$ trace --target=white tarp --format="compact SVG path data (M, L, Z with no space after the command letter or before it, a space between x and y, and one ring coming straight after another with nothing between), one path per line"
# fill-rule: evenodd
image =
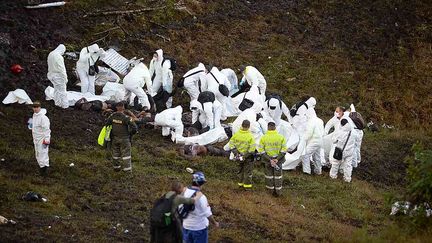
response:
M105 101L109 99L109 97L98 95L93 95L90 93L86 93L84 94L80 92L71 91L67 91L67 97L69 105L70 106L74 106L77 101L82 98L84 98L88 101L93 101L97 100L101 101ZM47 100L52 100L54 96L54 88L50 86L48 86L45 90L46 101Z
M205 145L212 144L220 142L222 142L228 139L228 137L225 132L225 129L222 127L217 127L197 136L187 137L176 138L176 143L181 144L194 144Z
M18 102L20 104L33 104L32 100L30 98L27 94L23 89L17 89L14 91L10 91L6 97L2 102L4 104L10 104Z
M104 96L108 97L109 100L116 101L116 102L123 101L125 100L126 92L126 90L123 85L124 84L116 83L109 82L103 87L103 91L101 95Z
M120 78L112 69L104 67L98 66L99 70L99 73L96 74L95 85L98 86L104 86L106 83L110 82L114 82L118 83L120 80Z

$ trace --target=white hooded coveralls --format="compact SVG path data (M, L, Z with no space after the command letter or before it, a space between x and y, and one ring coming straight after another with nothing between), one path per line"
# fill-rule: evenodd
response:
M221 103L217 100L213 102L207 102L203 104L196 100L192 100L190 106L192 113L192 124L193 124L198 121L200 122L203 128L209 126L210 130L221 126L220 122L223 108Z
M53 85L54 89L54 97L53 97L55 105L64 108L68 108L69 104L67 96L67 84L68 80L63 56L67 48L61 43L57 48L50 53L47 58L48 68L47 78L50 80Z
M219 71L217 67L213 67L206 75L206 84L207 88L206 90L214 93L216 98L222 105L222 110L221 119L224 120L226 119L226 105L228 101L228 97L223 95L219 92L219 85L224 85L230 90L231 85L229 81L226 76Z
M206 78L205 68L204 64L200 63L199 62L198 66L190 70L183 75L184 79L184 87L191 98L191 100L195 100L198 99L199 93L204 90L201 89L201 85L205 83L205 76Z
M271 98L265 102L265 107L268 114L270 116L277 126L279 125L281 120L282 114L285 114L286 117L289 117L289 110L283 101L280 101L276 98Z
M163 49L159 49L155 52L157 53L157 58L153 58L150 63L149 70L151 78L154 75L152 90L152 96L156 95L161 87L162 85L162 89L171 95L173 88L173 74L171 69L171 62L168 60L164 61L163 53ZM170 97L166 103L167 108L171 108L172 104L172 97Z
M40 168L44 167L49 166L49 158L48 154L49 146L43 144L44 142L48 144L50 143L50 132L51 134L50 125L50 121L46 115L47 112L46 109L41 109L38 113L34 113L32 119L32 133L35 151L35 156Z
M183 136L183 132L184 126L182 122L182 106L178 106L174 108L170 108L165 110L160 113L156 114L154 122L155 125L163 127L162 128L162 136L166 136L170 135L170 129L174 129L176 139Z
M125 76L123 80L123 84L126 90L126 99L130 99L131 93L133 93L138 97L139 103L144 107L150 108L150 103L148 99L147 95L143 88L145 84L147 89L149 89L152 87L150 74L148 69L143 63L139 63ZM133 103L132 99L129 103Z
M321 174L322 163L321 162L321 156L320 152L323 145L324 126L324 122L319 118L317 116L314 109L312 109L307 112L308 120L305 133L303 139L305 142L306 146L305 150L305 154L302 159L302 165L304 173L311 174L311 157L313 158L314 166L314 172L317 174Z
M259 91L263 99L263 102L265 99L266 85L266 81L264 77L255 67L251 66L246 66L245 70L243 72L243 77L241 82L242 84L245 80L250 86L255 85L259 88Z
M295 116L291 118L291 123L292 121L293 126L297 131L301 138L304 135L306 127L307 121L307 113L309 109L314 109L316 104L316 100L314 97L310 97L304 104L299 107Z
M76 70L79 76L81 83L81 92L86 93L88 92L94 95L95 93L95 82L96 76L90 76L88 72L91 65L94 65L97 60L105 54L104 50L100 48L97 44L93 44L93 45L83 48L80 53L79 59L76 65Z
M353 160L352 162L353 168L357 168L359 163L361 162L361 146L364 133L362 129L358 129L354 124L352 135L353 134L355 142L355 146L354 151ZM350 111L352 112L356 112L355 108L353 104L351 104L350 107Z
M333 142L336 147L343 149L346 142L346 146L343 152L342 160L338 160L334 159L333 155L334 151L330 155L330 160L331 164L330 175L331 178L336 179L340 167L342 168L344 176L344 180L347 182L351 182L352 168L352 161L354 152L355 140L352 134L353 127L354 125L351 119L345 116L341 121L346 118L348 122L343 127L342 124L340 128L333 137Z
M229 81L231 86L229 90L230 90L230 95L231 95L238 91L238 79L236 74L235 71L229 68L225 68L227 69L223 69L219 71L226 76Z

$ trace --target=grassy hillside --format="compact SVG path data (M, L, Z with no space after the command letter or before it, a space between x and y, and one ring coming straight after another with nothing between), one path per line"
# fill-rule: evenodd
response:
M363 147L363 162L355 172L352 184L329 180L327 171L320 177L305 176L299 172L286 172L284 178L284 196L275 199L265 192L262 167L257 166L254 173L255 188L253 192L238 191L235 185L236 165L220 157L208 157L192 162L180 158L171 142L162 138L159 130L141 130L134 140L133 147L134 173L115 173L105 159L105 152L96 146L96 139L104 118L97 114L59 109L50 104L46 105L52 125L52 144L50 149L52 172L49 178L39 178L30 133L25 123L32 110L20 105L0 106L0 111L6 116L0 116L0 157L6 160L0 164L0 214L18 221L17 226L0 226L0 238L5 241L146 241L148 237L148 213L153 201L167 190L171 179L176 178L188 182L190 178L184 169L189 166L205 172L209 180L205 188L216 217L224 226L220 229L211 229L211 242L342 241L401 241L427 242L431 234L430 228L417 229L406 222L409 218L388 216L391 203L405 197L405 159L415 141L422 141L429 148L431 143L430 117L432 104L429 93L431 86L431 4L427 1L360 1L207 1L185 0L182 5L171 1L126 1L76 0L59 9L23 10L24 1L0 2L0 10L5 13L0 21L12 44L0 48L0 98L4 97L10 89L25 88L32 98L43 99L43 91L49 82L46 78L46 55L61 42L70 50L75 51L96 40L101 47L118 46L125 57L144 57L148 62L153 51L159 47L178 60L177 78L200 61L234 69L243 64L253 64L267 77L269 89L283 94L286 104L293 104L305 95L313 95L318 99L317 114L325 120L331 116L336 105L354 103L366 119L397 126L394 130L383 129L378 133L366 132ZM48 197L48 203L30 203L20 200L21 195L30 190L40 192ZM105 11L163 7L137 14L95 16ZM26 69L20 76L11 75L8 69L12 63L19 63ZM66 60L71 88L76 79L71 72L75 61ZM179 91L174 99L177 104L187 100ZM161 36L171 39L166 42Z

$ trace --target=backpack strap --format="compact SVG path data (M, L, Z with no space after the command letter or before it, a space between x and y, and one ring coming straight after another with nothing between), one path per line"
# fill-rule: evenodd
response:
M184 80L185 79L191 76L201 72L204 72L204 70L201 70L194 72L186 76L183 76Z
M347 144L351 134L351 131L350 131L346 141L343 147L342 152L343 152Z
M209 71L209 72L218 84L220 85L219 81L217 79L211 71Z

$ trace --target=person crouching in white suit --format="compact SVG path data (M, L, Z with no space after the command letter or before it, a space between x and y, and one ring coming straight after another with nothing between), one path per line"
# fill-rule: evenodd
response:
M182 111L183 111L181 106L176 106L178 107L167 109L155 115L154 124L162 127L162 136L169 136L170 134L171 129L175 130L174 131L171 138L173 142L174 141L178 138L183 136L184 124L183 126L182 117Z
M54 97L53 97L55 105L64 108L69 108L69 103L67 97L67 84L68 80L65 65L63 56L67 48L61 43L56 49L49 53L47 60L48 66L48 70L47 77L53 85L54 89Z
M126 90L126 99L130 99L131 93L134 93L138 98L138 103L142 105L142 106L145 111L150 109L150 103L146 93L143 88L145 84L147 90L150 90L152 86L150 74L148 69L143 63L139 63L125 76L123 80L123 84ZM129 103L133 103L132 99Z

